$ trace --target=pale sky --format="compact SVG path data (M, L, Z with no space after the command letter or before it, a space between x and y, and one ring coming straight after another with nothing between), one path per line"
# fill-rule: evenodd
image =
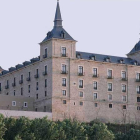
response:
M77 41L77 51L81 51L88 52L111 55L120 56L125 56L134 46L139 40L140 26L140 0L60 0L60 6L63 22L63 26L66 31ZM0 0L0 62L0 66L5 69L7 69L35 57L39 56L40 47L38 43L39 43L45 38L48 31L52 30L53 26L53 22L56 8L57 0Z

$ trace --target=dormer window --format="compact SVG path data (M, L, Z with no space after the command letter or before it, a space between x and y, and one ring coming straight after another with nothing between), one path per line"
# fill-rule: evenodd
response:
M106 58L106 62L110 62L110 58Z
M79 54L77 54L77 58L80 59L81 59L81 55Z
M61 34L60 34L62 38L65 38L65 34L64 31L61 31Z
M121 59L120 62L122 65L124 61Z
M137 60L136 62L135 60L134 65L138 65Z
M91 60L94 60L95 62L95 56L93 56L92 55Z

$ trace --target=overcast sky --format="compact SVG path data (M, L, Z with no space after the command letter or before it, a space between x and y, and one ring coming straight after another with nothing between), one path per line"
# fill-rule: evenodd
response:
M77 51L91 52L96 53L111 55L120 56L125 56L134 46L139 40L140 26L140 0L60 0L60 6L63 22L63 26L66 31L77 41ZM45 38L48 31L52 30L53 26L53 22L55 13L57 0L0 0L0 66L5 69L9 68L16 65L29 60L34 57L39 56L39 43Z

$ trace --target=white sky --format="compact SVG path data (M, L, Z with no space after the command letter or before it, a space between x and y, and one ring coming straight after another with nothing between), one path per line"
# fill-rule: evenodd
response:
M125 56L134 46L139 40L140 26L140 0L60 0L60 6L63 22L63 26L66 31L77 41L77 51L81 51L97 53L110 55L121 56ZM46 37L46 33L53 28L53 23L56 7L57 0L0 0L0 61L0 65L5 69L9 68L16 65L29 60L34 57L39 56L39 47L38 43L42 41Z

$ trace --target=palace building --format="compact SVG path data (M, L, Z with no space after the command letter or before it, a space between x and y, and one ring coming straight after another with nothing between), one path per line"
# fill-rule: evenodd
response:
M106 122L114 122L118 123L131 122L140 122L140 40L127 55L127 57L121 57L76 51L76 40L73 39L63 27L59 3L57 1L57 5L53 29L49 32L45 38L40 44L40 54L39 56L28 61L23 62L23 64L19 64L14 67L9 68L9 70L4 70L0 67L0 109L8 110L12 110L46 112L51 112L53 120L62 120L66 118L70 118L88 122L97 119Z

